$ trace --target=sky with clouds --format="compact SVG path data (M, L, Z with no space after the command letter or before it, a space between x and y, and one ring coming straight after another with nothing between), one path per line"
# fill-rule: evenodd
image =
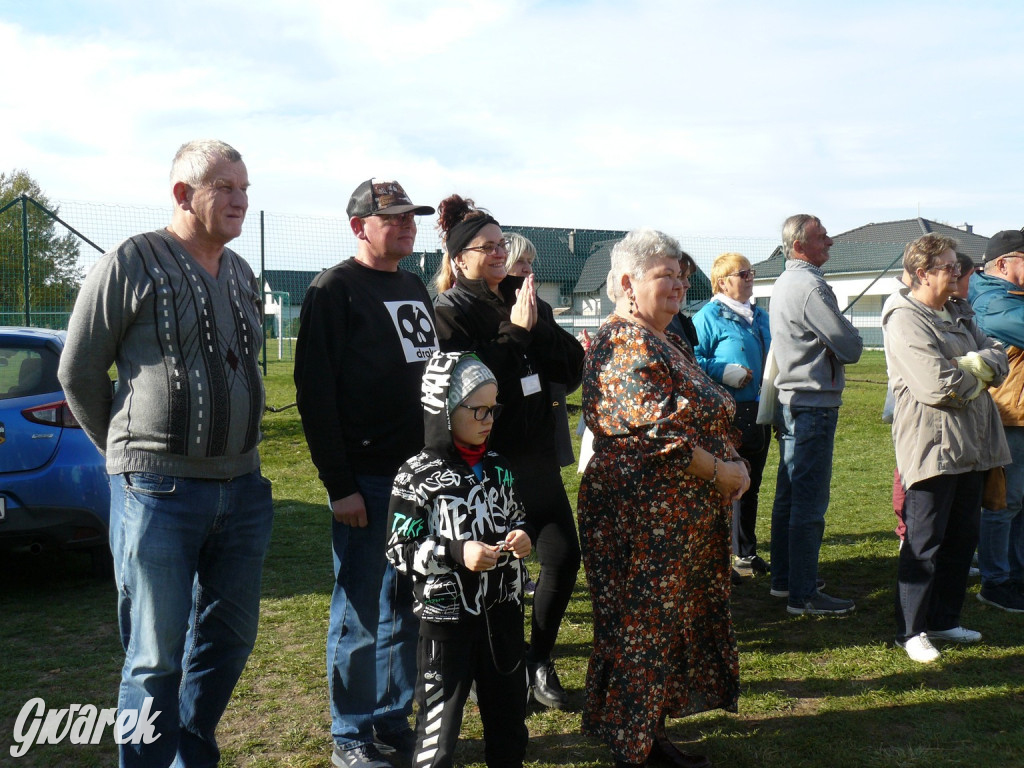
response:
M376 0L211 1L177 0L0 0L0 52L6 73L0 92L0 170L28 169L51 199L161 206L169 200L167 173L174 150L187 138L220 137L243 152L252 182L250 209L311 216L340 216L353 187L369 176L399 179L416 202L434 204L453 191L473 198L507 224L624 229L650 225L674 234L777 238L782 219L793 212L814 212L833 234L869 223L921 216L955 225L970 222L981 235L1024 225L1016 169L1021 169L1024 66L1011 30L1024 28L1024 4L1017 2L714 2L710 0Z

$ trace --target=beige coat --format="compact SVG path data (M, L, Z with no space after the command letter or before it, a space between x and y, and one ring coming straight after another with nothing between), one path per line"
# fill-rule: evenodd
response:
M954 365L953 359L975 350L997 374L992 384L999 384L1008 373L1007 357L1000 343L985 335L976 325L973 311L965 301L953 300L946 303L952 322L947 322L911 295L906 287L887 301L882 317L888 373L895 400L892 430L898 468L906 488L933 476L984 470L1010 463L1010 456L998 411L987 390L970 400L979 382L971 373Z

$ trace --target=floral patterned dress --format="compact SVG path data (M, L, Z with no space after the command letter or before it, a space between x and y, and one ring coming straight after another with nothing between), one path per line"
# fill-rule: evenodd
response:
M717 708L735 712L738 695L738 653L729 609L731 506L709 482L685 473L695 446L722 458L729 457L735 401L706 375L693 359L640 326L613 314L599 331L587 358L582 389L585 424L593 431L595 453L581 481L578 506L579 528L594 612L594 646L587 673L582 731L607 743L618 761L646 762L660 717L680 717Z

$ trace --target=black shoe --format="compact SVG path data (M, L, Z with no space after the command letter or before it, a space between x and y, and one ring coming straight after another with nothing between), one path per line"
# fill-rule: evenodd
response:
M734 567L738 568L749 569L754 575L766 575L770 573L770 567L766 561L757 554L747 557L737 557L734 562Z
M399 731L388 733L376 732L375 739L375 745L381 754L402 766L411 766L416 744L416 734L412 729L407 728Z
M736 586L742 585L743 581L743 578L739 571L735 568L731 568L731 585Z
M750 558L750 568L755 574L762 575L766 575L770 574L770 566L764 559L757 555L755 555Z
M535 700L546 707L557 709L564 709L568 704L568 697L561 684L552 661L550 659L529 665L530 682Z
M1024 595L1014 588L1011 582L1005 582L994 585L987 585L983 583L980 591L976 597L979 601L1012 613L1024 613Z
M338 768L392 768L391 764L386 760L375 745L371 744L364 744L348 749L342 749L335 745L333 751L331 760L332 764Z
M706 756L682 751L665 736L656 736L649 758L649 762L670 768L711 768L711 762Z

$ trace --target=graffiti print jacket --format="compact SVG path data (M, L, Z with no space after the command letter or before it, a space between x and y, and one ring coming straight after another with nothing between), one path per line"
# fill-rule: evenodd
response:
M450 373L463 353L436 354L430 359L424 373L422 402L424 409L425 449L402 465L395 479L389 510L389 535L386 556L399 572L413 578L416 614L421 618L421 633L429 638L460 634L459 626L479 618L495 608L520 608L525 566L510 553L502 554L495 569L475 573L464 566L463 549L467 540L495 544L503 541L509 531L521 527L533 540L534 534L525 523L525 512L515 490L512 473L505 458L488 449L482 460L482 479L478 479L452 443L447 404Z

